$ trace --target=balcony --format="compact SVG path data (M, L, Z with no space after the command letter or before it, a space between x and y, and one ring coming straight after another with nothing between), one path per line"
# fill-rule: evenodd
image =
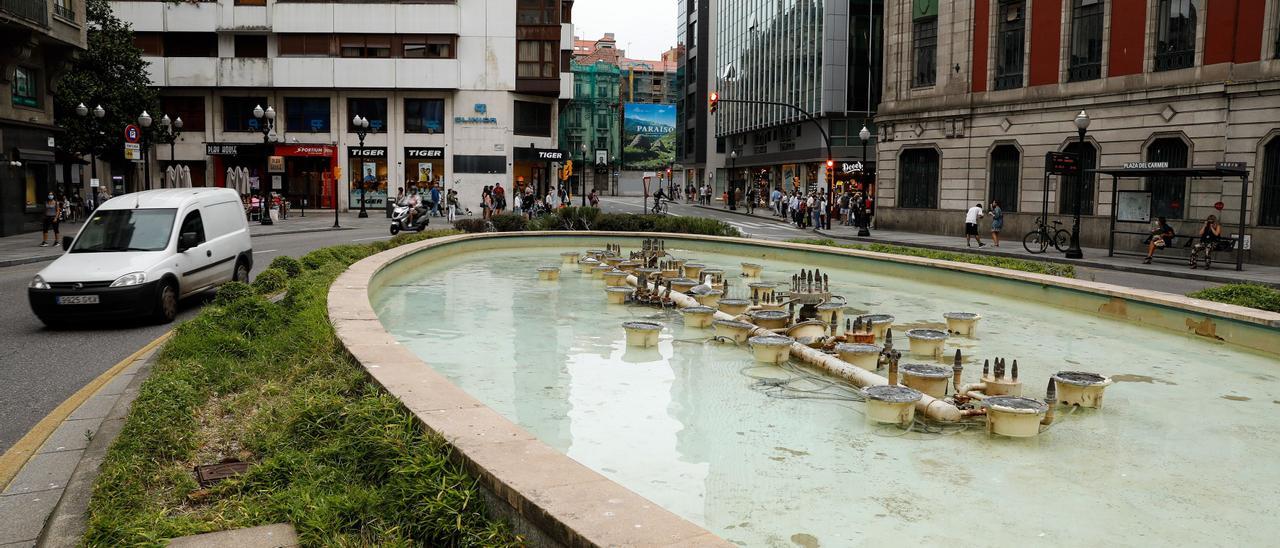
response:
M1188 50L1161 52L1155 55L1154 71L1162 71L1179 69L1192 67L1194 63L1195 50Z
M47 0L0 0L0 10L16 18L25 20L42 27L48 27L49 23L48 18L48 4Z
M1083 63L1071 66L1068 70L1068 82L1074 82L1094 80L1101 78L1101 62Z
M71 3L55 3L53 6L53 11L55 15L67 21L74 22L76 21L76 15Z

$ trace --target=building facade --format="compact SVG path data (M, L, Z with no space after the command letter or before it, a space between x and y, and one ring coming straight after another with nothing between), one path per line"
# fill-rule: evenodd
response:
M724 141L717 139L709 117L708 104L710 90L714 88L716 60L715 35L716 28L712 21L718 0L678 0L677 48L680 52L677 64L676 83L679 136L676 160L681 166L686 184L715 184L717 179L724 181Z
M575 192L593 189L602 194L615 194L613 187L613 173L618 168L621 149L620 87L621 71L617 65L601 60L590 64L571 63L575 86L574 99L568 102L560 116L560 141L575 162ZM586 187L580 186L585 181Z
M46 194L60 190L67 171L58 169L54 146L61 131L55 124L54 115L53 84L66 69L73 55L86 47L85 5L73 0L6 0L0 3L0 73L0 236L41 229Z
M880 227L961 235L965 208L998 199L1005 213L1007 238L1020 239L1045 209L1068 225L1078 195L1083 211L1081 238L1084 246L1107 247L1113 200L1110 180L1089 176L1080 181L1051 177L1045 185L1045 157L1048 152L1077 152L1085 168L1117 168L1129 162L1166 162L1172 167L1212 167L1219 162L1244 162L1251 174L1246 213L1252 247L1249 261L1280 263L1280 3L1263 0L1224 2L1202 0L966 0L916 0L889 3L884 100L878 114L880 179L877 222ZM1193 234L1208 214L1221 215L1232 233L1241 198L1240 185L1235 181L1150 178L1121 180L1120 191L1150 193L1150 215L1167 217L1179 234ZM1074 118L1084 109L1091 120L1084 144L1079 143ZM1120 228L1143 232L1142 223L1120 223ZM1140 247L1137 237L1118 246Z
M463 0L419 3L219 0L215 2L169 4L143 1L113 1L115 12L132 25L161 95L161 114L182 116L185 125L171 156L164 148L156 152L156 174L172 163L190 166L196 185L225 186L228 169L245 168L254 182L288 198L294 206L356 208L363 192L366 206L380 209L399 186L437 184L460 192L463 207L478 211L482 186L500 184L508 187L528 184L545 193L568 154L559 147L557 121L561 101L571 99L573 88L567 60L572 47L571 0ZM357 115L369 121L369 131L362 143L351 120ZM276 112L274 127L253 114L258 106Z
M862 126L874 130L872 119L880 99L882 63L883 3L879 0L803 0L781 4L756 0L717 0L715 4L715 89L722 100L749 101L753 104L721 103L715 119L715 135L722 140L730 169L728 178L738 185L761 183L790 190L797 176L800 190L827 189L830 177L824 168L827 158L836 162L834 178L842 184L848 180L873 186L874 167L868 161L875 146L874 136L865 142L858 137ZM717 195L726 189L718 183Z

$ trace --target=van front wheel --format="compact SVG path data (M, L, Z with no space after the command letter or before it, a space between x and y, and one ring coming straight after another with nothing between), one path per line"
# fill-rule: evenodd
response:
M163 281L157 292L157 299L154 317L157 322L165 324L170 323L176 318L178 306L178 292L176 284L171 281Z

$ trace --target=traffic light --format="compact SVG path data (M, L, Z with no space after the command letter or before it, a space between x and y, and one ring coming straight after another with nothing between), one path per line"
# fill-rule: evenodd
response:
M829 174L833 173L834 165L834 164L833 160L829 159L826 161L826 165L827 173Z
M718 93L714 92L710 94L709 105L709 110L711 114L716 114L718 107L718 102L719 100Z

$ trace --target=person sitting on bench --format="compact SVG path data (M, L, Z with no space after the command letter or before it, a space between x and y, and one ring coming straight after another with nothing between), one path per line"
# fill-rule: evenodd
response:
M1156 226L1152 229L1151 234L1147 241L1148 245L1148 255L1143 259L1143 264L1150 264L1155 251L1171 245L1175 234L1174 230L1169 226L1165 217L1158 217Z
M1218 248L1221 240L1221 226L1214 215L1209 215L1198 234L1199 241L1193 247L1190 259L1190 265L1192 269L1196 269L1198 260L1205 259L1206 269L1210 263L1212 251Z

